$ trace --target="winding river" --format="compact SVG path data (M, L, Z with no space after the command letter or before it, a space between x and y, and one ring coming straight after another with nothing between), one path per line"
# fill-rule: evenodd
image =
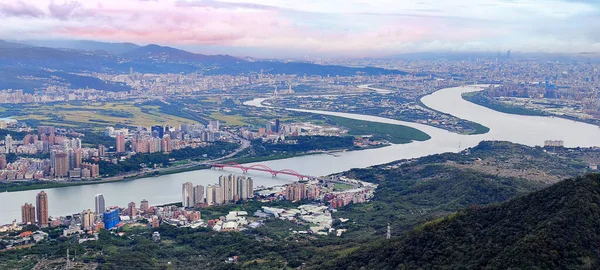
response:
M557 118L513 115L497 112L463 100L461 94L467 92L479 91L483 88L476 85L443 89L422 98L422 102L429 107L458 117L485 125L491 129L489 133L480 135L460 135L426 125L372 116L324 111L293 110L377 122L404 125L418 129L430 135L430 140L361 151L344 152L338 157L324 154L298 157L272 161L260 162L274 169L291 169L305 174L318 176L345 171L354 168L366 167L406 158L413 158L445 152L456 152L476 145L483 140L505 140L532 146L543 144L544 140L564 140L567 147L580 147L600 146L600 128L593 125ZM151 205L165 204L180 201L181 184L188 181L197 184L208 185L218 182L218 176L224 173L242 173L235 169L226 169L225 171L211 170L202 170L148 178L90 185L48 189L50 216L66 215L94 208L94 195L100 193L104 194L107 206L117 205L123 207L132 201L138 203L143 199L147 199ZM0 224L8 223L15 219L20 220L20 206L26 202L35 204L35 196L40 190L0 193ZM280 176L274 179L268 174L257 172L251 172L247 174L255 179L255 185L273 186L295 181L293 177ZM261 106L262 98L244 103L249 106Z

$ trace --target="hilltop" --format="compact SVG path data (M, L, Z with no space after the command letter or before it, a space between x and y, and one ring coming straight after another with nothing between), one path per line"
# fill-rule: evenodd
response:
M595 269L599 267L600 247L600 174L592 174L581 177L568 179L542 190L498 205L462 210L443 218L424 224L401 238L370 244L326 266L342 269L514 269L565 269L570 268Z

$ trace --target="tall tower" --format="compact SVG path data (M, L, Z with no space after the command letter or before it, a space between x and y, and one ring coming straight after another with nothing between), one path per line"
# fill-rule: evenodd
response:
M106 209L105 205L105 201L103 195L104 194L98 194L96 195L95 196L95 212L98 216L99 215L103 214Z
M388 223L387 228L386 240L387 238L388 240L391 239L391 230L390 223Z
M36 199L37 217L38 221L38 225L41 227L47 227L48 225L48 220L49 216L48 209L48 198L47 194L43 191L42 191L37 195Z
M125 151L125 136L121 134L120 134L116 136L116 149L117 153L124 153Z
M182 203L183 207L192 207L194 204L193 195L194 197L193 190L193 185L191 182L187 182L183 184L182 189Z

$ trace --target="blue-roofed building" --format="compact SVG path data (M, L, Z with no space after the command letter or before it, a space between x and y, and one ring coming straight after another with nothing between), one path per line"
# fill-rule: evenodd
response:
M106 230L110 229L114 227L120 222L119 215L120 214L119 209L111 209L113 210L108 210L104 212L103 216L103 220L105 228Z

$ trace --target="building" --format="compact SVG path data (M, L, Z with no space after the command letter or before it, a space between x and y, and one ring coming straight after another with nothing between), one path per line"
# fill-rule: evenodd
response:
M7 164L6 155L2 154L1 156L0 154L0 170L3 170L7 168Z
M191 182L187 182L182 185L182 203L183 207L190 207L194 206L194 190L193 185Z
M209 205L219 205L224 203L223 193L224 195L223 188L219 185L208 185L206 189L206 203Z
M306 198L306 185L302 183L296 182L292 184L291 184L286 187L286 196L287 200L289 200L293 202L302 200Z
M141 201L140 207L140 211L142 211L146 213L149 209L149 202L145 199Z
M560 140L546 140L544 143L544 147L564 147L564 141Z
M194 187L193 192L194 200L194 205L197 205L204 204L204 197L205 191L203 186L202 185L198 185Z
M54 170L54 176L57 177L64 177L68 176L69 168L69 158L68 154L64 153L56 153L54 156L54 162L53 166Z
M86 230L92 230L94 226L95 218L94 212L93 212L89 209L82 213L82 217L83 229Z
M156 138L163 138L164 134L164 127L162 126L158 126L152 126L151 128L152 136Z
M135 218L133 217L137 216L137 211L135 202L130 202L128 205L128 213L131 218Z
M105 229L109 230L110 229L114 228L119 222L120 221L119 216L119 210L117 207L116 209L106 210L103 215L103 221Z
M73 155L74 159L72 162L72 166L74 166L70 169L77 168L82 168L82 157L83 153L81 149L75 149Z
M36 196L37 219L39 227L48 227L49 216L48 207L48 198L47 194L43 191L42 191Z
M98 154L101 158L102 157L106 155L106 149L104 145L100 144L98 147Z
M105 201L103 195L104 194L98 194L96 195L95 196L95 213L98 215L100 215L104 213L106 209L105 205Z
M82 170L88 170L90 173L90 177L94 178L99 177L99 166L100 165L91 163L90 163L85 162L81 163ZM82 176L83 178L83 173Z
M14 152L14 150L12 148L13 144L13 140L10 134L7 134L5 137L5 145L6 151L4 152L9 153Z
M35 220L36 215L35 208L32 204L25 203L21 208L22 216L22 223L25 224L35 224Z
M275 121L275 130L273 130L277 133L281 132L280 131L280 127L281 129L280 125L280 121L281 120L277 119Z
M126 152L125 147L125 136L121 134L118 134L116 137L116 152L119 153L124 153Z

